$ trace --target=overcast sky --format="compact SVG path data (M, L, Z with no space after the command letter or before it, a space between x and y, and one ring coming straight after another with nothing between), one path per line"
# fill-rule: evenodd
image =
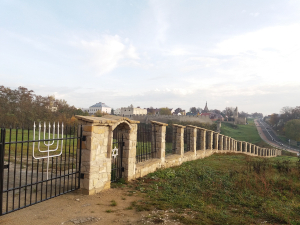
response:
M78 107L88 107L98 102L103 102L114 108L124 107L131 105L143 107L164 107L188 109L193 106L204 108L206 100L210 109L223 109L228 105L250 113L261 112L265 114L278 113L283 106L299 106L300 87L300 0L294 0L212 0L128 1L124 0L114 1L78 1L72 0L30 1L0 0L0 84L12 88L23 86L33 90L40 95L52 95Z

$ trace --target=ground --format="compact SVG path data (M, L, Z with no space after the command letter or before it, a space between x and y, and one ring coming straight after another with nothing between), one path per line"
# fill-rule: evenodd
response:
M173 214L173 210L157 210L137 212L136 210L132 208L132 203L140 201L142 198L140 194L126 187L122 188L113 188L92 196L82 195L80 191L75 191L17 211L0 217L0 224L11 225L32 225L55 224L62 224L67 225L78 224L82 224L86 225L91 224L103 224L107 225L112 224L153 224L163 222L163 220L159 221L162 213L166 224L181 224L172 220L172 221L168 219L168 214Z

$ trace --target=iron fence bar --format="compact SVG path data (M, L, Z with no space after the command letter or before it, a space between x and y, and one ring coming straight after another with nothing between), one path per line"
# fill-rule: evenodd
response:
M7 178L7 190L9 187L9 181L10 179L9 180L10 175L9 177L10 173L10 167L8 167ZM8 161L8 165L10 165L10 161L11 149L11 144L7 144L9 145ZM7 192L6 209L6 213L8 210L8 194ZM9 135L9 139L11 142L11 127L10 130ZM4 145L4 151L5 149L5 143ZM6 130L5 131L6 133Z
M16 188L12 188L5 190L3 190L3 193L5 193L15 190L19 189L19 187ZM43 180L39 181L32 183L32 185L36 185L43 183L44 183L48 180ZM25 188L26 187L31 186L31 184L27 184L29 185L24 185L20 186L21 188ZM52 180L58 179L61 177L54 177L56 178L52 178ZM79 172L75 172L69 175L77 174ZM50 177L49 182L51 179Z
M82 124L80 127L80 140L79 138L80 142L79 157L79 163L78 168L79 166L78 170L79 172L78 181L78 190L80 187L80 183L81 167L81 158L82 142L82 136L83 138L82 131ZM77 160L78 156L76 153L76 167L77 165ZM75 176L75 184L76 182L76 174ZM77 142L78 144L78 141Z
M0 145L1 143L0 152L0 215L4 214L3 213L3 189L4 171L4 159L5 141L5 129L3 128L1 128L1 140Z
M15 146L15 155L14 170L14 178L13 185L15 189L16 172L16 166L17 152L17 143ZM15 195L15 190L13 190L13 207L14 209ZM16 133L16 140L18 136L18 128L17 126Z
M22 126L22 133L21 131L22 135L22 139L21 150L21 158L20 171L19 186L21 186L22 180L21 181L22 177L22 163L23 153L24 137L24 130ZM21 188L19 188L19 202L18 206L20 209L21 204L20 206L21 202Z
M65 140L74 139L78 139L78 137L70 137L66 138L58 138L48 139L32 140L26 140L30 143L48 141ZM21 144L25 142L23 141L16 141L12 142L5 142L5 144Z
M27 143L27 150L26 165L27 165L26 168L26 182L25 182L27 185L28 177L28 166L29 150L29 142L25 142ZM25 205L27 202L27 186L25 189L25 195L24 199L25 201ZM27 140L29 140L29 127L27 131L28 137L27 135Z

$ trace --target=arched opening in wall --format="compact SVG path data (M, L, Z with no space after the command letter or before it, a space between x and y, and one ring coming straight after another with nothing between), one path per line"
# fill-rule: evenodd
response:
M126 134L128 134L130 129L129 125L126 123L122 123L118 125L113 129L112 148L111 152L108 154L111 154L111 182L116 182L120 180L120 179L124 177L125 166L124 161L126 155L124 155L125 142L129 140Z

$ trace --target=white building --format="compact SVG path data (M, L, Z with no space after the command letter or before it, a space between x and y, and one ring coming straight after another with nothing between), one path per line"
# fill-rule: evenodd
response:
M121 109L119 108L117 108L114 112L115 115L121 115Z
M134 109L133 105L128 106L130 107L122 107L121 110L120 115L123 116L138 115L147 115L147 109L143 109L139 107L135 108Z
M94 114L98 111L100 110L101 112L111 114L111 107L108 106L104 103L98 102L100 103L97 103L89 107L89 109L88 113L90 114Z

